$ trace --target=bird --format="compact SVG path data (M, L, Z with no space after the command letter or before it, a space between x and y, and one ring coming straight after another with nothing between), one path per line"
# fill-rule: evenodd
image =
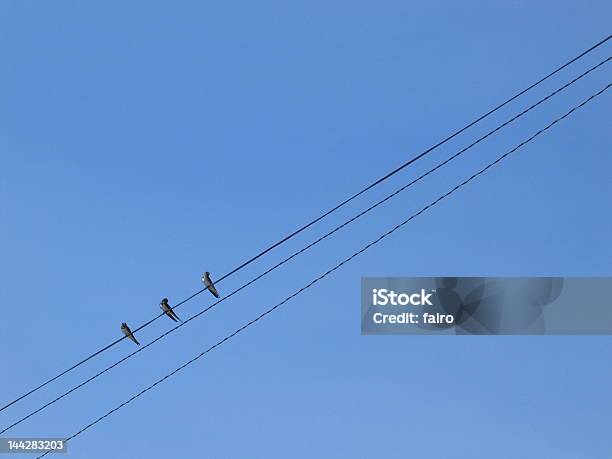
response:
M167 298L163 298L160 303L160 307L167 316L171 319L176 322L178 321L182 322L182 321L176 314L173 310L168 303L168 299Z
M217 298L221 297L220 296L213 283L210 278L210 272L205 272L202 276L202 281L207 289Z
M121 330L124 334L124 335L130 339L139 346L140 344L138 341L134 336L127 323L123 322L121 325Z

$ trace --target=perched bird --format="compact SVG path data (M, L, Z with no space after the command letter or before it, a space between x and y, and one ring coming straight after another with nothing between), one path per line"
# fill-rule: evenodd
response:
M140 345L140 344L134 336L132 332L128 326L127 323L123 322L121 326L121 330L124 334L124 335L130 339L138 345Z
M205 272L202 276L202 281L207 289L217 298L221 297L220 296L210 278L210 272Z
M160 304L160 307L166 315L174 321L176 322L178 321L182 322L182 321L176 314L173 310L168 303L168 299L167 298L163 298Z

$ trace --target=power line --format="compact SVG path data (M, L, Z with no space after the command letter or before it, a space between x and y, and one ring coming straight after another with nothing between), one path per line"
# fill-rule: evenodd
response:
M417 217L478 177L516 151L573 113L610 88L612 84L611 82L602 89L571 109L563 115L557 118L525 140L454 187L400 223L337 264L269 309L259 315L219 341L166 375L90 423L66 439L66 443L73 439L123 407L193 363L274 311L309 288L387 237ZM39 455L37 459L44 457L49 451Z
M217 280L217 284L253 262L280 245L299 234L363 194L428 154L516 99L607 42L612 36L608 36L538 80L460 129L448 136L444 139L401 165L321 215L262 251L244 262ZM1 407L0 412L39 390L114 346L127 337L122 336L64 370ZM133 334L146 327L165 314L161 313L133 330ZM174 308L178 307L197 296L207 289L203 288L176 304Z
M278 263L191 317L162 334L147 344L139 348L82 382L18 420L12 424L0 431L0 435L54 404L80 388L104 374L135 355L141 352L168 335L207 312L220 303L228 299L307 250L321 242L338 231L381 205L423 179L463 154L484 140L513 122L581 79L593 71L612 60L612 56L600 62L538 101L479 138L447 159L364 210Z

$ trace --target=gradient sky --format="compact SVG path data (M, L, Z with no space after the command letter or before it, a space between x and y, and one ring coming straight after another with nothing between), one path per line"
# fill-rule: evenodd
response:
M0 322L0 403L8 400L120 336L119 323L140 324L158 312L158 301L166 295L174 303L200 288L200 274L207 269L218 278L251 255L434 143L610 33L611 2L414 2L314 1L306 2L75 2L0 1L0 289L4 313ZM494 337L360 336L360 276L477 275L612 275L612 181L611 94L606 94L440 205L269 317L73 441L68 457L94 459L191 457L230 458L524 458L608 458L612 449L611 337ZM283 269L14 430L11 436L68 436L315 277L610 81L610 63L473 151L469 155L301 257ZM452 153L611 53L610 43L337 214L219 285L220 292L227 292ZM1 428L135 348L127 340L25 401L0 413ZM173 324L163 317L137 336L146 343ZM204 294L176 311L185 319L212 301Z

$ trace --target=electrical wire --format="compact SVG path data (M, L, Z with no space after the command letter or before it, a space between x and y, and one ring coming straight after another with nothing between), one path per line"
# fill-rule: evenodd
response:
M209 353L249 327L270 314L286 303L334 272L338 269L401 228L414 219L475 179L519 149L530 142L543 133L603 93L611 87L611 82L602 89L587 98L564 114L553 121L481 169L412 215L334 266L316 278L261 314L183 364L98 418L67 438L65 443L73 439L155 387ZM38 459L43 457L52 451L47 451L36 458Z
M612 55L589 69L530 106L479 138L434 167L398 189L309 244L286 258L212 304L159 336L147 344L137 349L104 369L33 411L19 419L12 424L0 431L0 435L4 433L45 409L114 368L120 364L146 349L163 338L212 309L217 305L233 296L302 253L326 239L335 233L394 197L460 156L484 140L537 107L552 97L561 92L587 75L610 61Z
M486 118L559 72L609 41L612 35L609 35L554 70L482 115L436 144L401 165L321 215L244 262L217 280L216 285L267 253L305 230L366 192L402 170L411 164L425 156L471 127ZM91 354L35 387L0 407L0 413L4 410L34 393L85 363L121 342L127 336L122 336ZM133 334L146 327L165 314L161 313L134 329ZM174 308L178 307L194 298L207 289L203 288L176 304Z
M612 55L589 69L500 125L423 174L393 192L369 207L333 229L301 249L295 252L278 263L191 317L162 334L147 344L137 349L104 369L33 411L17 420L12 424L0 431L0 435L4 433L45 409L114 368L120 364L146 349L163 338L212 309L217 305L233 296L302 253L326 239L335 233L394 197L460 156L487 138L524 115L603 65L612 60Z

